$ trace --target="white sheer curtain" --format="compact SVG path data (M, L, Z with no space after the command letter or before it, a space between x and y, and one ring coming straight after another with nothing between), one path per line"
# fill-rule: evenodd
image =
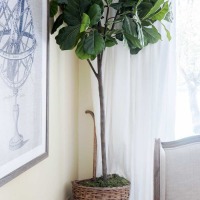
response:
M128 49L123 43L113 48L106 50L103 63L104 69L104 85L105 95L106 117L106 127L108 166L108 172L122 175L130 179L132 185L131 196L130 200L153 200L153 157L154 139L159 137L163 140L170 140L174 138L175 104L176 77L175 52L175 22L169 28L174 39L169 43L165 37L165 33L162 29L163 40L155 45L151 45L147 47L137 55L131 56ZM93 102L97 128L98 145L100 148L99 123L99 105L97 83L96 78L92 75L92 82ZM98 165L97 174L101 176L101 162L100 149L98 149Z

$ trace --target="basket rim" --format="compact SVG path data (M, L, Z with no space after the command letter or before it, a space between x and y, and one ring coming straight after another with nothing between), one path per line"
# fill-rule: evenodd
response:
M130 184L126 186L116 187L89 187L78 184L82 181L92 180L90 179L84 179L82 180L76 180L72 181L72 185L74 186L78 186L80 188L94 189L97 190L106 190L104 191L109 190L124 189L130 189L131 183Z

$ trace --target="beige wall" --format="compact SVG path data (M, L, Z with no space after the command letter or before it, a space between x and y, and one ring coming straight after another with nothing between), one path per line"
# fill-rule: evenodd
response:
M93 164L93 148L94 130L94 126L93 121L90 115L86 115L85 112L87 110L93 110L92 101L91 86L90 71L90 67L89 67L87 62L85 61L79 61L79 152L78 156L79 154L78 164L79 162L78 171L79 179L81 179L92 178Z
M51 37L50 48L50 120L49 135L50 139L49 144L49 157L45 160L27 171L2 187L0 189L0 200L64 200L66 196L70 193L71 184L70 181L76 179L78 175L78 61L73 52L60 52L55 42Z

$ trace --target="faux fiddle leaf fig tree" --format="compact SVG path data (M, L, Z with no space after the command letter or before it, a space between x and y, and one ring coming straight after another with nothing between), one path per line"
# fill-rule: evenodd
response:
M57 16L52 29L52 34L57 31L58 27L60 29L55 39L61 50L70 50L75 48L75 51L78 58L87 61L97 79L99 88L100 109L101 141L102 163L102 173L105 180L107 177L106 149L105 132L105 121L104 98L104 94L102 78L102 60L105 49L116 45L122 41L126 42L131 54L136 54L149 44L157 43L161 39L161 35L156 27L154 26L155 22L160 22L163 26L169 40L171 40L170 33L162 22L163 20L171 22L171 5L169 0L99 0L51 0L50 5L50 16L52 17ZM95 69L91 61L96 59L97 63L97 72Z

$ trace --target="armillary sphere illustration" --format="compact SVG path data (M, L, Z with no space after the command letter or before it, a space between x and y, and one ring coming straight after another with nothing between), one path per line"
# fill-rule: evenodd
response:
M32 66L34 58L34 54L36 46L36 41L34 33L33 19L30 7L28 0L0 0L0 73L2 78L7 86L13 91L14 101L13 109L14 125L14 136L10 139L9 146L10 150L16 150L22 147L24 143L23 135L18 132L19 107L17 101L19 88L23 86L27 79L31 71Z

